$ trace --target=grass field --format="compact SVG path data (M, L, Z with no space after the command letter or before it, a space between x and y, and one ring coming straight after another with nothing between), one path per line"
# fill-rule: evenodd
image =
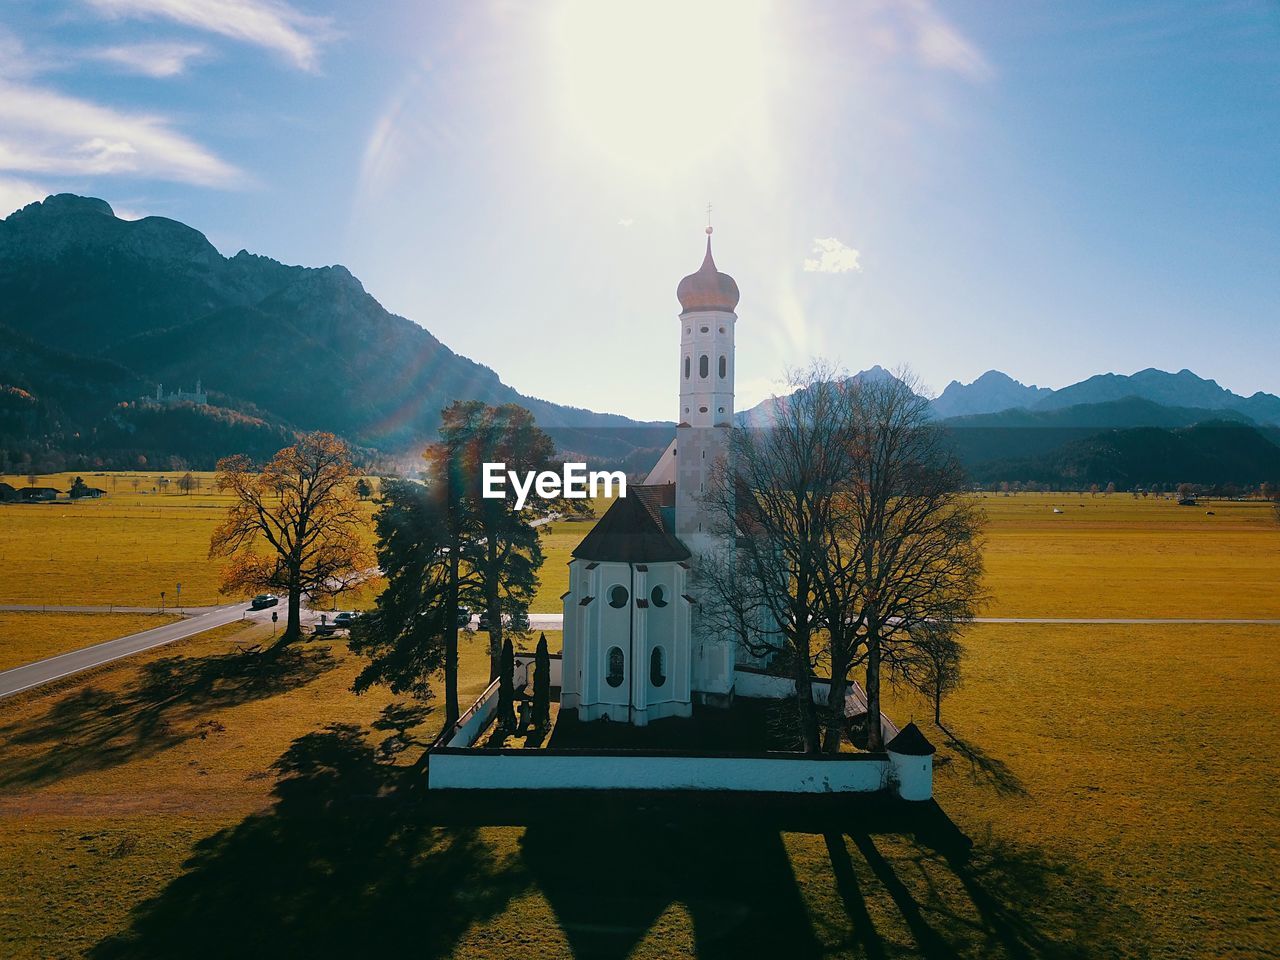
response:
M129 634L146 630L172 622L179 618L170 615L148 614L84 614L0 612L0 671Z
M915 717L939 749L935 790L939 811L973 850L860 807L814 827L758 811L669 810L621 797L539 819L535 802L488 822L530 819L531 827L444 825L414 787L412 763L439 723L438 712L408 733L409 749L386 752L382 743L402 744L389 693L350 694L358 664L339 641L311 642L273 663L240 651L261 636L235 624L0 704L0 954L24 957L96 956L357 955L377 946L432 957L739 957L756 955L890 957L1280 957L1280 794L1273 772L1280 757L1280 627L991 625L968 632L965 686L944 705L944 730L932 726L930 709L903 691L891 691L888 710L900 722ZM986 496L990 615L1267 618L1280 615L1276 577L1280 532L1265 504L1203 504L1197 509L1128 497ZM543 532L548 563L536 610L556 611L567 555L590 525L558 523ZM461 697L468 702L488 683L484 634L463 637ZM59 508L21 507L54 522Z

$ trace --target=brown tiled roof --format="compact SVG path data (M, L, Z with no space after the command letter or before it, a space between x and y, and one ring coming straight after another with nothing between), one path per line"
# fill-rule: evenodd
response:
M690 552L664 525L661 512L663 500L669 496L665 486L628 485L627 496L615 499L605 514L572 553L575 558L598 561L641 563L685 560L691 556Z

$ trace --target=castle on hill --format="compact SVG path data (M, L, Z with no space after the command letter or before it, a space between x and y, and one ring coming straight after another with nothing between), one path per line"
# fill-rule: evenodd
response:
M162 406L173 406L183 403L190 403L201 406L208 405L208 397L207 392L203 391L201 381L197 379L194 391L188 392L181 389L165 394L163 390L163 384L158 384L154 398L148 398L149 401Z

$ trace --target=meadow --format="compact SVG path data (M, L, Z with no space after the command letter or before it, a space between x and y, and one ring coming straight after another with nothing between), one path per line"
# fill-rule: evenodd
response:
M87 614L31 612L0 612L0 671L97 643L164 625L179 618L173 614Z
M364 953L372 943L431 957L688 956L1015 957L1263 957L1280 955L1280 794L1272 772L1280 758L1280 628L1272 626L979 624L966 633L965 685L944 704L941 729L928 706L906 690L890 690L887 711L900 722L915 718L936 745L936 815L955 835L945 841L857 803L814 826L753 809L667 811L650 799L615 798L538 818L537 803L460 823L439 818L423 797L414 763L440 723L437 701L424 720L386 691L349 693L359 663L339 640L309 642L272 661L252 652L264 629L236 624L0 702L0 953L21 957ZM1213 502L1194 508L1125 496L986 495L989 616L1280 617L1276 578L1280 531L1267 504ZM569 552L591 524L561 522L543 530L547 564L536 610L555 611ZM463 634L461 699L469 703L488 683L483 634ZM112 504L109 497L67 521L54 520L63 506L13 508L72 528ZM630 869L582 871L581 864L605 851Z

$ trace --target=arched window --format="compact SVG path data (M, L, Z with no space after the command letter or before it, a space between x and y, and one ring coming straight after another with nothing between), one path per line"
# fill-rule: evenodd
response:
M610 589L609 596L609 605L614 608L621 608L627 605L629 597L628 590L623 586L619 584L614 586Z
M605 678L608 685L615 688L622 685L624 678L625 661L623 651L616 646L609 649L607 656L607 663L608 671Z
M684 375L685 379L690 379L690 370L691 364L690 357L686 356L684 360Z
M660 608L666 606L668 602L666 598L666 590L664 586L660 584L654 586L651 592L651 601L654 606Z
M726 357L722 355L719 359L719 377L723 380L727 374L727 361Z
M700 377L705 379L708 375L709 371L709 357L706 355L701 355L699 363Z
M665 671L664 656L662 647L655 647L651 653L650 668L650 680L653 687L662 687L665 683L666 678Z

